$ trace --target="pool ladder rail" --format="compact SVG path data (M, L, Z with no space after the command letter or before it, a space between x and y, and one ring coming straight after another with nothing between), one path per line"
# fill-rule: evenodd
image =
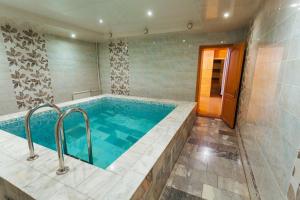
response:
M38 155L34 153L34 148L33 144L31 131L30 120L31 117L34 112L41 108L48 107L55 109L59 116L63 113L62 112L59 107L54 104L50 103L46 103L37 106L33 108L28 111L25 117L25 123L26 137L28 142L29 152L29 158L28 156L27 160L30 161L37 159L39 157Z
M56 170L57 175L59 175L67 173L69 171L69 167L65 166L64 163L64 159L61 142L63 142L63 143L66 148L66 141L64 136L63 135L65 134L60 134L60 132L63 126L63 120L69 115L74 112L81 113L84 118L86 127L86 135L87 139L88 151L89 163L92 164L93 164L92 150L91 135L90 127L89 118L87 114L83 109L79 108L73 108L69 109L60 115L60 116L56 123L55 130L55 137L57 149L59 160L59 167L57 171Z
M50 107L55 109L59 115L59 117L56 123L55 128L55 138L58 155L59 161L59 167L56 172L57 175L61 175L66 173L69 171L69 167L65 166L64 163L64 159L62 147L62 145L64 149L64 153L67 154L67 148L65 135L64 131L63 124L64 119L72 113L81 113L84 118L86 127L86 135L87 139L89 163L93 164L92 150L91 135L89 118L87 114L83 109L77 108L71 108L67 110L64 112L61 111L59 107L54 104L48 103L47 103L35 107L29 110L25 117L25 122L26 136L28 141L29 151L29 156L27 159L28 161L32 161L38 158L38 155L34 153L34 147L33 145L30 124L30 119L33 113L37 110L44 107Z

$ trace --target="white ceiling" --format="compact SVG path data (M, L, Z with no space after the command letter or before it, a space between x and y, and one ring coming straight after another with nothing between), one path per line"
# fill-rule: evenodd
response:
M68 36L72 32L76 33L78 38L92 41L107 38L109 32L113 32L113 37L118 37L138 35L142 35L145 27L148 27L150 33L161 33L182 31L186 31L186 25L189 21L193 22L194 26L193 30L201 32L227 31L236 29L246 25L257 10L262 0L0 0L0 17L14 18L18 20L23 20L32 21L38 24L45 26L48 32ZM149 9L153 11L153 16L149 17L145 14ZM224 12L229 12L231 16L225 20L223 16ZM98 19L103 19L104 23L99 25Z

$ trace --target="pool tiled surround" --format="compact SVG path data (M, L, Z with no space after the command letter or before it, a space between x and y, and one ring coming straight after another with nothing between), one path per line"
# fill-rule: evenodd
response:
M65 164L70 167L70 172L64 175L58 176L55 173L58 166L58 158L56 152L39 145L35 144L35 151L41 156L36 160L32 162L25 161L28 154L27 141L16 136L0 130L0 176L3 180L0 183L0 187L3 191L0 194L16 199L28 198L41 199L85 199L91 200L96 199L136 199L157 197L162 189L183 146L191 128L195 118L195 103L132 97L127 97L112 95L101 95L99 96L59 104L59 106L65 106L104 97L116 97L141 100L146 101L156 101L164 103L173 103L178 106L164 119L160 122L126 152L114 162L105 170L75 159L65 155ZM25 115L25 112L22 112L4 116L0 116L0 121L19 117ZM5 197L0 195L0 199ZM16 190L16 187L18 192L12 192Z
M250 199L247 185L240 155L237 135L235 131L229 128L220 120L207 118L197 117L196 121L189 137L177 161L165 188L161 196L160 200L180 200L184 199L197 200L245 200Z
M187 117L182 125L178 130L167 146L161 155L160 155L158 160L152 160L156 163L150 170L150 171L139 188L134 194L133 199L139 200L142 199L158 199L161 192L166 183L168 178L170 175L174 165L178 158L187 138L188 138L191 129L194 123L195 119L195 107L191 114ZM141 159L140 161L139 168L145 172L149 170L145 166L146 163L150 161L149 156L152 152L152 151L156 151L161 152L157 148L155 144L153 144L153 149L149 151L145 151L146 159ZM161 132L165 132L162 129Z

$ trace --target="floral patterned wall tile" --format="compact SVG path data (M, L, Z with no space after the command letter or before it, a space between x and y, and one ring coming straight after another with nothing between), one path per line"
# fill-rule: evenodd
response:
M36 32L30 28L20 30L8 24L1 25L1 30L8 63L9 63L9 67L13 86L16 97L16 101L19 109L28 109L45 102L53 102L54 98L51 83L51 79L48 65L48 61L46 47L46 41L43 34Z
M129 60L128 47L128 43L124 41L120 40L116 42L110 42L109 45L109 58L110 62L111 72L110 79L111 77L111 90L112 94L125 95L129 95L130 92L129 87Z

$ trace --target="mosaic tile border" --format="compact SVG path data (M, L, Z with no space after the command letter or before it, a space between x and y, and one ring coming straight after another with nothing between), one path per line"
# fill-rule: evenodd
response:
M99 101L103 101L111 99L116 99L120 101L126 101L135 102L141 104L150 104L159 106L164 107L176 107L176 104L172 103L168 104L166 103L162 103L154 101L144 101L132 99L125 99L117 97L103 97L105 98L96 99L86 102L77 103L72 105L66 106L63 107L62 110L66 110L70 108L79 107L84 108L96 105ZM1 120L1 117L0 120L0 126L3 125L16 122L21 123L26 119L24 117L20 117L18 118L14 118L7 120ZM55 111L51 110L49 110L41 112L36 112L32 117L32 118L36 118L40 117L49 113L55 113Z

